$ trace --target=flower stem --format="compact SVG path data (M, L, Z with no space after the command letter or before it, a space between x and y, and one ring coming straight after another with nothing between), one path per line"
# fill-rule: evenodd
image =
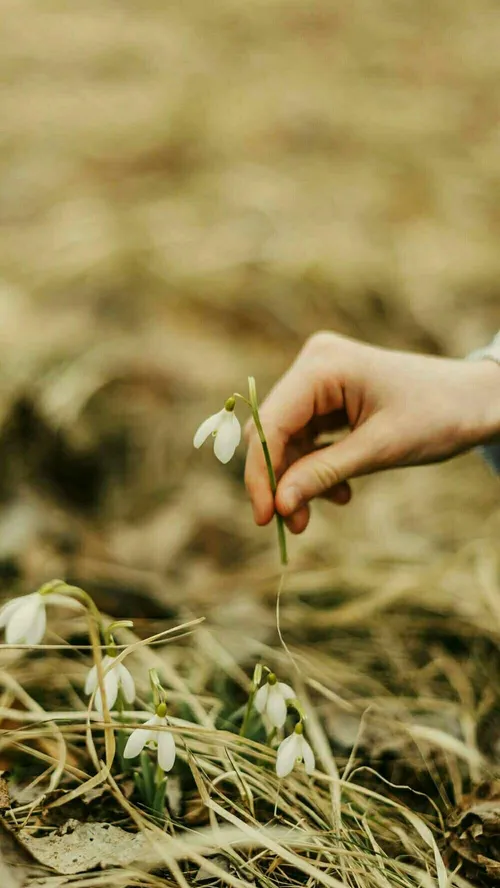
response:
M272 493L274 499L277 489L277 484L276 477L267 441L260 418L255 380L253 376L248 378L249 390L249 402L251 407L253 419L257 430L262 447L264 455ZM276 511L276 518L281 565L286 566L288 562L287 546L285 534L285 526L283 517Z
M249 695L248 700L246 705L243 719L239 734L241 737L245 737L248 727L252 711L253 703L256 691L256 687L254 686Z

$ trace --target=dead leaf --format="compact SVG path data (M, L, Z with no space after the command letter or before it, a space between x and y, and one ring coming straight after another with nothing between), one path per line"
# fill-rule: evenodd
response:
M459 807L451 812L447 820L448 831L446 836L448 848L446 856L449 864L453 866L460 862L463 874L472 880L486 876L500 879L500 782L494 781L484 783L475 788L473 792L464 797Z
M201 865L194 879L194 883L212 882L215 884L218 880L216 876L204 865ZM226 858L221 855L217 855L209 860L226 873L230 873L230 867Z
M20 888L31 883L30 877L34 875L34 865L31 856L21 846L12 830L4 820L0 817L0 883L3 888Z
M60 874L69 875L86 872L99 868L106 868L116 866L127 866L139 857L144 848L144 837L140 834L129 833L120 828L107 823L90 823L84 824L74 820L70 820L54 833L38 838L32 836L28 830L21 830L18 834L18 838L36 860Z
M10 808L11 805L7 780L2 776L0 776L0 812Z

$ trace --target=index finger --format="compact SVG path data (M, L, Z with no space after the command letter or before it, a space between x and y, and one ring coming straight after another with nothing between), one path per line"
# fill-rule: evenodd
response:
M259 410L261 420L267 440L274 470L278 478L286 467L285 461L286 447L291 437L305 427L314 416L315 408L315 386L306 368L301 365L299 357L269 393ZM246 426L247 438L249 442L245 472L245 482L253 507L255 520L259 524L267 524L272 518L275 511L274 498L272 494L261 444L252 420Z

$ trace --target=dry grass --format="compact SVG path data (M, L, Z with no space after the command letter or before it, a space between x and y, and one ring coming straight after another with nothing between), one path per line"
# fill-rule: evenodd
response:
M225 472L208 453L191 453L191 430L251 373L262 394L285 368L306 336L322 326L390 346L459 355L486 341L499 325L498 15L493 0L445 0L413 7L405 2L291 4L285 0L164 3L108 0L67 8L60 0L3 0L0 107L3 133L0 161L0 580L6 596L62 574L89 590L112 618L134 617L139 638L203 615L207 619L188 639L151 648L172 693L172 709L182 719L183 701L189 697L196 727L178 729L195 781L183 775L182 806L173 817L176 840L167 846L137 804L126 797L116 763L107 779L107 796L113 821L146 829L162 867L70 878L68 884L183 884L199 866L199 856L223 848L233 884L333 884L332 879L357 887L436 883L441 852L450 868L461 865L454 881L492 879L478 860L466 861L452 810L469 810L482 780L494 781L498 771L498 643L499 629L497 484L473 454L449 464L358 481L353 505L335 513L318 508L306 536L292 543L292 566L282 599L282 630L302 673L319 770L310 784L299 776L279 789L272 775L272 755L228 732L213 733L216 711L240 705L255 661L260 658L296 680L296 672L277 640L275 617L277 579L274 530L256 531L242 487L242 455ZM67 815L58 792L79 787L96 771L84 739L85 709L80 689L89 653L1 651L1 766L14 771L18 823L50 830ZM60 624L46 640L83 642L79 625ZM68 817L108 816L96 798L94 814L68 801ZM143 700L145 650L132 656ZM92 737L102 754L102 728L94 720ZM70 713L41 728L46 712ZM485 852L476 830L471 856Z

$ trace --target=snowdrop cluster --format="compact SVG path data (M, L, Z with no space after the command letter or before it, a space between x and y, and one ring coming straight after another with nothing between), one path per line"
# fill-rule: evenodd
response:
M257 690L253 699L253 704L256 710L268 720L273 729L281 729L285 724L287 716L287 704L293 701L295 704L295 708L299 709L295 692L292 687L285 683L279 681L274 673L269 672L265 683ZM303 718L295 726L293 733L283 739L278 748L276 760L276 772L278 777L282 778L291 773L296 764L304 763L306 773L312 774L315 767L315 758L311 747L303 735Z
M46 631L48 606L87 610L92 616L104 640L104 655L99 667L95 662L87 674L84 691L97 711L103 716L105 697L107 709L124 715L125 704L132 705L136 697L136 688L132 674L119 657L111 629L121 626L132 626L128 621L115 622L103 630L101 616L91 598L83 590L68 586L64 581L56 580L43 586L36 592L16 598L0 608L0 629L4 629L7 644L35 646L42 642ZM297 764L303 763L307 774L312 774L315 767L314 753L304 736L303 718L293 688L278 679L269 669L263 684L260 664L254 675L254 683L240 733L244 736L252 708L258 712L268 730L268 742L272 745L277 732L282 738L290 704L301 716L292 733L279 742L276 757L276 773L279 778L287 777ZM144 724L130 732L123 753L124 759L135 759L148 747L156 751L158 775L153 777L144 768L147 761L153 767L150 759L141 758L143 785L154 791L151 803L155 810L161 809L165 779L162 775L171 771L176 761L176 742L169 726L165 693L154 670L150 670L150 680L153 699L153 712L144 713ZM194 436L193 445L198 449L212 435L215 455L224 465L231 460L241 440L241 426L235 412L236 400L241 399L250 408L265 455L271 488L275 493L276 481L267 444L260 420L254 378L249 377L249 399L236 393L227 399L222 409L201 423ZM284 566L288 561L283 519L276 515L281 561Z

